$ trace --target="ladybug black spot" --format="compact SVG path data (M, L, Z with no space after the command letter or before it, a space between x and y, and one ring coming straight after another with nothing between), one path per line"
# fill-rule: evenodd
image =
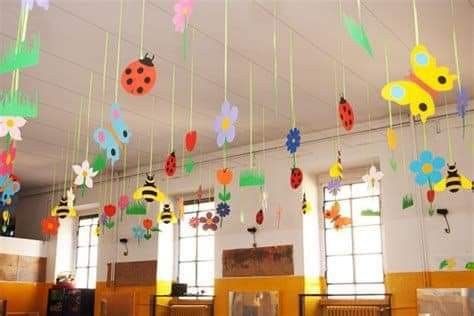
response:
M441 84L445 84L447 80L445 76L439 76L438 78L438 82Z
M142 87L138 87L137 89L137 93L141 94L142 92L143 94L143 88Z
M350 109L347 110L348 114L348 115L352 115L352 113Z
M133 83L133 79L129 78L130 79L127 79L126 83L128 84L126 85L131 85Z
M112 156L115 156L116 154L116 150L112 148L110 153L111 153Z
M342 114L340 114L340 119L343 120L344 120L344 118Z
M427 110L427 106L426 103L420 103L419 105L419 109L424 112L425 111Z
M144 81L146 84L150 83L151 79L150 77L145 77Z
M130 75L132 71L130 68L126 68L125 73L125 74Z
M137 70L137 73L141 74L142 72L143 74L144 68L143 67L139 67Z
M347 123L347 125L348 127L352 125L353 124L352 120L349 120Z

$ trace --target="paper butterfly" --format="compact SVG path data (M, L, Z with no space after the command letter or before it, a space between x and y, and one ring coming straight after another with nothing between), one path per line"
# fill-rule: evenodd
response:
M427 118L435 114L435 105L433 99L438 92L444 92L452 89L454 81L457 77L449 72L449 68L442 66L438 68L436 60L423 45L417 45L412 49L411 54L410 61L412 72L406 80L394 81L390 82L384 86L381 93L383 98L388 101L392 101L400 105L409 105L412 116L420 115L421 122L425 123Z
M95 141L99 145L101 149L105 150L107 158L113 164L120 159L120 148L119 143L124 144L128 144L130 140L131 134L124 120L123 119L119 104L114 103L111 107L111 113L110 111L111 118L112 132L105 128L100 128L96 129L93 136Z
M330 219L333 224L334 222L334 227L337 231L338 230L344 227L343 226L349 225L353 222L352 221L349 217L343 217L340 213L340 205L336 200L329 211L326 211L324 215L326 219Z
M15 178L13 175L7 176L9 175L3 175L5 176L0 176L0 204L3 205L9 205L12 203L12 199L15 194L20 190L20 184Z

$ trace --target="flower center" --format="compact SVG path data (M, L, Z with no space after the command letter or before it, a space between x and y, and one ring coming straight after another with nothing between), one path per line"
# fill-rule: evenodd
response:
M425 163L422 167L422 169L423 173L428 174L432 172L433 170L433 166L429 163Z
M224 131L228 129L231 125L231 121L228 117L224 117L222 120L221 125L221 127Z
M88 175L88 173L85 169L83 172L82 170L82 175L83 177L87 177Z
M13 128L15 125L15 123L13 119L7 119L6 124L8 128Z

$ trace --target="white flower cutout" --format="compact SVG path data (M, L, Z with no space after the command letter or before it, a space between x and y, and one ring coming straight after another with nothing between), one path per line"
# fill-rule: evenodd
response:
M70 207L74 207L75 197L75 195L71 186L68 191L67 189L66 195L67 193L67 206Z
M377 190L379 187L379 181L383 178L384 174L380 171L377 171L376 167L372 165L369 170L369 173L363 176L362 180L367 183L369 189L373 190Z
M3 116L1 117L0 118L0 137L4 137L8 134L14 140L22 141L20 140L22 140L20 128L24 126L27 122L23 117L19 117Z
M72 166L74 173L75 171L76 177L74 183L75 185L80 186L84 185L88 188L92 188L93 186L93 182L92 178L96 176L98 173L98 171L94 171L90 166L88 161L84 160L81 165L74 165Z

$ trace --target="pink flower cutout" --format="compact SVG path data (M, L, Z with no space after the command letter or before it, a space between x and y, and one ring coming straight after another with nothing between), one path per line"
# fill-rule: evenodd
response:
M6 150L0 153L0 175L5 175L12 174L13 172L13 168L14 162L16 155L16 148L13 142L9 145L11 146Z
M175 14L173 18L173 23L175 26L175 31L178 32L183 33L187 24L188 20L192 13L193 5L194 0L178 0L174 7Z
M189 225L193 228L197 228L200 222L199 218L197 217L192 217L189 222Z
M214 231L216 231L218 227L217 224L218 224L220 220L219 216L212 216L214 215L210 212L207 212L206 217L202 217L200 218L200 222L204 224L202 228L206 231L210 229Z

